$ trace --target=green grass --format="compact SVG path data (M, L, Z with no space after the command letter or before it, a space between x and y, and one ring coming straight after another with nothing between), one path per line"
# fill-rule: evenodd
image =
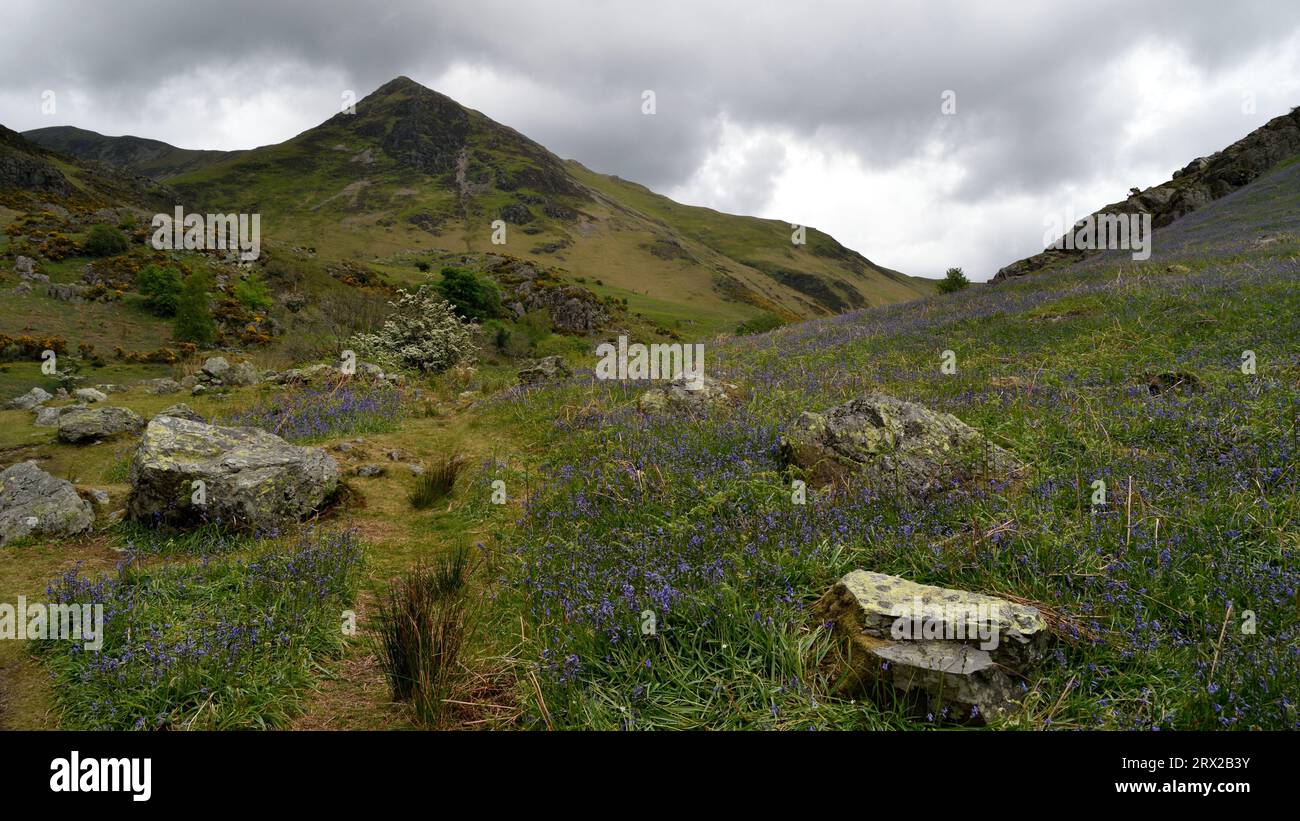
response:
M82 652L77 642L48 640L36 643L54 678L63 727L91 729L251 729L282 727L298 713L301 697L314 681L319 660L342 650L344 611L350 606L357 581L362 548L351 534L316 533L252 547L236 560L140 567L126 561L114 577L97 580L69 572L54 587L52 601L104 604L104 646L96 653Z

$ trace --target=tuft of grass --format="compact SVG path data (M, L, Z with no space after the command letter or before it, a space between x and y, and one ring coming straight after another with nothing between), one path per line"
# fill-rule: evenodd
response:
M408 575L394 582L380 605L377 620L375 654L388 680L393 701L410 701L418 722L435 728L444 724L449 714L449 702L466 679L462 657L467 638L471 632L466 584L469 573L468 551L462 547L430 564L419 565Z
M427 510L439 501L452 493L457 479L465 464L465 459L458 453L454 452L427 466L425 472L416 478L415 486L408 495L409 505L418 510Z

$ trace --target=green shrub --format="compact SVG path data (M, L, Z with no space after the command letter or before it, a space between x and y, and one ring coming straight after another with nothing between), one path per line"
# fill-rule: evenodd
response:
M442 279L436 286L438 291L456 310L457 314L466 319L478 322L497 316L501 313L501 294L495 283L469 270L452 267L442 268Z
M239 280L234 284L233 293L236 299L247 308L251 310L265 310L270 308L274 303L268 284L255 273L250 273L247 277Z
M951 293L966 288L970 283L961 268L955 267L947 270L945 278L939 282L938 289L940 293Z
M129 245L128 241L121 231L109 225L100 224L92 227L82 246L83 252L89 256L102 257L112 256L123 253L128 249Z
M149 312L162 317L175 316L182 283L180 272L175 268L149 264L137 274L135 282L137 288L144 296L144 306Z
M207 279L201 273L195 272L186 277L183 281L177 302L173 335L177 342L190 342L200 346L211 345L216 339L216 328L208 301Z

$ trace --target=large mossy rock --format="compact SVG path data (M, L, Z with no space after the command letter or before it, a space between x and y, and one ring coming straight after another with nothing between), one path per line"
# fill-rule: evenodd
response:
M884 703L900 701L920 715L979 722L1012 709L1027 673L1042 656L1050 639L1047 625L1037 608L982 594L915 583L899 577L856 569L845 576L813 606L815 615L832 624L845 646L845 675L840 683L842 692L866 695Z
M94 520L92 505L80 497L71 483L47 474L35 462L27 461L11 466L0 473L0 546L26 537L64 537L79 534L90 528Z
M860 482L882 493L912 496L959 485L983 477L1010 478L1021 473L1021 466L1011 454L988 441L983 435L956 418L879 392L852 400L823 413L803 412L779 442L779 455L783 464L814 485Z
M78 444L106 439L120 434L138 432L144 425L144 419L129 408L111 407L90 407L82 408L60 415L57 422L59 440L67 443Z
M272 434L249 428L218 427L174 416L157 416L149 423L132 461L129 475L132 488L127 513L136 520L182 526L218 520L227 527L251 531L266 531L300 519L321 508L338 487L338 463L321 449L295 446ZM202 487L201 504L196 503L195 490Z

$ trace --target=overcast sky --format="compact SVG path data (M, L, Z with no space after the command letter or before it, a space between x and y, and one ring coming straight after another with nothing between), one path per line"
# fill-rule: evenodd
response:
M407 75L597 170L635 180L681 201L816 226L884 266L933 277L956 264L977 280L1044 246L1045 218L1083 215L1124 196L1130 187L1156 185L1193 158L1218 150L1300 103L1300 4L1297 0L1020 2L790 2L783 0L630 2L441 0L155 2L151 0L4 0L0 23L0 123L16 130L70 124L104 133L144 135L188 148L243 149L284 140L335 114L346 89L361 97L396 75ZM642 115L643 91L655 91L656 114ZM55 113L41 111L44 91L54 91ZM956 113L943 113L944 92L952 91Z

